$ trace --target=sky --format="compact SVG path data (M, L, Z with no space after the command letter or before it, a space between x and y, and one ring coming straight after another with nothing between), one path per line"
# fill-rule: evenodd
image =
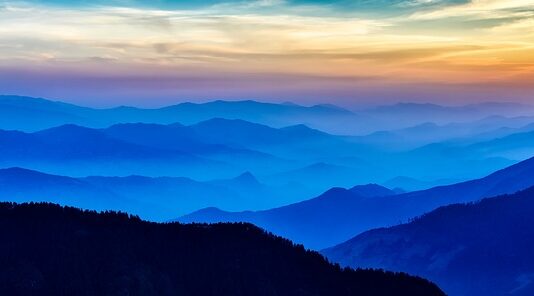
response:
M256 99L270 101L291 101L299 103L335 103L347 105L405 101L419 101L455 104L483 101L534 101L534 0L314 0L261 0L249 1L227 0L174 1L168 0L64 1L60 0L18 1L0 1L0 93L56 98L87 105L110 106L119 104L155 106L181 101L206 101L216 99Z

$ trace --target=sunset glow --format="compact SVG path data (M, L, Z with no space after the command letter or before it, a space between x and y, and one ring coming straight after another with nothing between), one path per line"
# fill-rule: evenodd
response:
M18 93L22 90L30 95L41 94L81 101L88 99L83 89L99 90L97 97L102 105L113 104L126 96L138 98L138 104L157 105L169 99L255 98L305 101L328 97L335 101L351 103L371 101L392 93L398 94L398 100L422 98L454 103L454 98L475 101L487 98L524 101L534 92L534 0L421 0L375 1L381 5L366 1L299 1L261 0L257 1L198 1L193 4L183 1L104 1L89 5L82 1L0 1L0 90L4 93Z

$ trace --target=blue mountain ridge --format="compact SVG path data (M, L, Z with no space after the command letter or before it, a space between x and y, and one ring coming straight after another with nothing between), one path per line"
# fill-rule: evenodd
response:
M175 217L177 213L186 213L209 206L216 206L228 209L255 209L268 208L282 204L292 199L285 187L272 187L261 183L250 173L244 173L234 178L213 180L200 182L189 178L181 177L158 177L154 178L142 176L110 177L96 176L77 178L47 174L41 172L15 167L16 168L0 169L0 198L5 201L20 202L36 202L45 201L87 209L104 210L119 210L138 215L152 221L165 221Z
M482 198L500 194L511 193L534 185L534 157L494 173L483 178L451 185L437 187L426 190L379 197L367 198L343 188L334 188L313 199L275 209L260 211L236 212L215 211L211 208L208 212L201 210L179 218L180 222L202 222L245 221L250 222L282 236L287 237L312 249L321 249L343 242L360 233L375 228L395 225L444 205L455 203L475 201Z
M389 270L400 270L428 278L435 282L451 296L484 295L492 296L509 295L532 295L534 291L534 258L532 251L534 244L534 187L518 193L485 199L479 202L445 206L423 215L406 224L367 231L339 245L322 251L329 259L345 266L381 268Z

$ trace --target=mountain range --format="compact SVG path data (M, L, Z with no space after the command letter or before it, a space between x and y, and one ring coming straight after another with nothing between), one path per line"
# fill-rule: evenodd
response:
M462 106L442 106L433 104L403 103L367 108L359 108L353 111L330 104L320 104L308 107L292 103L264 103L251 100L241 101L215 101L204 103L183 103L159 108L147 109L125 106L103 109L92 108L38 98L5 95L0 97L0 129L17 130L31 132L66 124L73 124L97 128L101 128L120 123L147 123L170 124L178 122L182 124L189 125L215 118L238 119L280 128L293 125L305 124L313 128L336 134L359 135L380 131L407 128L429 122L442 125L456 121L461 122L477 121L487 117L497 115L513 117L534 115L534 106L510 103L485 103Z
M200 157L189 153L176 150L149 147L127 142L110 137L98 130L72 125L62 126L32 133L26 133L15 131L0 131L0 165L4 167L20 166L58 174L75 176L92 175L121 175L134 174L141 171L149 175L178 175L201 176L207 175L206 170L210 170L214 172L227 172L231 170L230 165ZM239 170L235 170L231 173L237 174ZM213 177L220 176L214 173Z
M492 296L503 295L534 295L534 257L531 252L534 247L534 215L534 187L514 194L485 199L479 202L464 204L458 204L442 207L415 219L409 223L389 228L376 229L361 234L346 242L322 252L331 260L346 266L382 268L389 270L401 270L433 280L451 296L484 295ZM462 191L458 191L457 195L462 195Z
M534 109L534 105L502 102L488 102L458 106L446 106L429 103L416 103L402 102L396 104L380 106L357 110L357 114L364 114L381 122L384 126L395 127L409 127L424 123L431 122L440 125L446 125L454 122L459 123L475 122L496 115L511 117L532 116Z
M185 103L153 109L146 109L124 106L106 109L99 109L86 107L38 98L15 96L0 96L0 129L14 129L31 132L66 124L73 124L96 128L100 128L119 123L134 123L138 122L164 124L180 123L189 125L214 118L239 119L277 127L281 127L304 123L318 128L324 127L326 123L343 119L350 120L358 116L347 110L336 106L324 105L319 105L308 107L292 104L283 104L265 103L253 101L214 101L206 103Z
M444 294L437 286L423 279L400 273L392 273L375 270L361 270L343 269L329 263L318 253L309 251L286 240L269 234L250 224L183 225L176 223L165 224L149 223L123 213L86 211L49 204L22 204L0 203L0 236L8 239L0 244L0 295L200 295L204 296L215 295L363 295L375 296L388 295L440 296Z
M260 182L250 173L244 173L234 178L199 181L183 177L152 177L140 176L112 177L96 176L77 178L47 174L41 172L20 168L0 169L0 199L13 202L40 202L45 201L87 209L104 210L120 210L135 214L152 221L165 221L173 218L180 213L184 214L210 206L215 206L230 210L265 209L285 204L289 201L303 199L305 196L292 194L299 188L290 189L286 186L268 186Z
M531 295L534 289L530 251L533 246L530 230L534 179L534 107L525 104L489 103L460 106L406 103L354 110L326 104L307 107L290 103L264 103L250 100L185 103L153 109L126 107L99 109L28 97L0 96L0 200L27 204L0 203L0 235L10 238L0 248L0 295L59 294L118 294L163 295L179 293L191 295L444 295L433 283L401 273L345 269L327 263L320 255L305 248L320 250L332 260L346 266L406 271L436 282L452 295ZM100 214L60 206L71 206L89 210L108 211ZM273 236L278 234L302 246ZM54 202L59 206L34 202Z
M282 207L263 211L227 212L212 208L201 210L179 218L180 222L227 222L244 221L253 223L277 234L291 239L313 249L320 249L338 244L349 239L359 233L375 228L395 225L444 205L455 203L475 201L485 197L514 192L534 185L534 157L494 173L483 178L465 182L418 191L395 195L388 194L384 196L369 196L353 190L338 188L334 188L313 199Z
M360 143L391 151L405 151L429 144L439 142L446 142L452 144L461 144L466 145L503 137L517 133L528 132L534 130L534 117L530 116L512 117L508 117L492 115L479 120L464 122L452 122L440 125L431 121L417 124L406 128L378 131L372 133L368 135L351 137L350 140L356 143Z
M304 195L316 194L331 187L376 181L383 182L398 176L407 176L411 178L433 180L446 179L454 174L457 179L467 179L483 175L523 159L532 151L529 139L530 132L513 134L499 139L462 146L440 143L427 146L406 152L388 153L371 148L364 144L353 143L345 137L332 135L300 125L278 129L241 120L213 119L188 126L177 124L166 125L137 123L133 124L118 124L107 128L97 129L71 125L65 125L31 133L15 131L0 130L0 167L24 167L53 174L76 176L98 175L111 176L145 175L154 177L161 176L184 176L202 180L231 177L249 170L264 182L279 185L294 183L301 188L309 188ZM307 182L318 174L325 176L318 182ZM430 169L438 164L442 168L434 171ZM419 157L425 157L428 161L418 162Z
M238 120L213 119L192 126L147 124L121 124L102 129L87 128L75 125L65 125L31 133L0 130L0 166L5 168L14 167L21 167L56 175L67 175L76 177L91 176L127 176L131 175L187 177L204 181L222 178L226 179L248 171L259 177L263 181L277 187L285 187L289 192L283 196L295 195L292 201L311 196L335 185L352 184L355 179L371 179L370 173L361 174L364 164L359 164L359 168L328 165L330 178L324 178L322 183L306 184L310 174L316 171L313 165L316 158L358 149L356 145L345 142L342 138L320 132L303 126L278 129ZM225 135L224 131L232 131L231 135ZM295 190L288 187L289 183Z
M532 150L528 141L521 140L519 134L532 132L532 117L522 115L529 114L530 106L511 104L483 104L455 107L419 104L403 104L351 111L331 105L304 106L246 101L217 101L199 104L186 103L155 109L124 107L96 109L42 99L12 96L0 96L0 139L6 146L0 159L0 166L5 168L17 166L59 175L82 176L94 175L119 176L133 175L187 177L201 180L228 178L249 170L263 182L279 184L286 177L299 187L309 188L306 195L317 194L332 187L373 182L382 183L399 176L432 181L446 179L467 180L479 177L527 158ZM380 133L355 137L352 131L349 136L334 135L332 129L317 124L352 128L364 125ZM399 111L399 118L414 116L414 122L392 124L383 130L379 123ZM309 173L321 166L329 173L318 182L308 182ZM500 137L509 143L496 150L476 148ZM432 122L428 115L438 111L442 118L449 117L448 123ZM52 145L54 138L69 139L67 147L61 147L57 141ZM65 154L69 162L61 162L54 155ZM455 115L474 113L469 121ZM116 165L103 162L105 157L114 161ZM69 151L76 142L82 148ZM31 151L25 151L23 147L39 147ZM29 159L21 160L20 155L24 155ZM16 133L10 129L25 131ZM427 161L419 161L423 156ZM314 118L306 121L301 118Z

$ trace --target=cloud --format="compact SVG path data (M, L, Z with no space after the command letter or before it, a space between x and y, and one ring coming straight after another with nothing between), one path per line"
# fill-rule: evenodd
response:
M502 18L522 16L523 17L532 17L534 10L534 0L473 0L469 2L461 5L442 7L436 10L415 12L411 17L411 19L421 20L436 19L450 18L467 17L480 19L491 18Z
M176 9L141 7L137 5L104 5L100 2L90 6L77 7L8 3L0 12L0 67L22 68L28 65L48 71L75 71L98 75L111 71L120 78L133 71L148 72L167 81L159 73L173 72L170 76L181 81L182 74L202 73L198 81L226 81L237 89L239 78L248 84L242 88L252 93L252 86L257 86L259 91L267 91L269 83L279 84L273 77L300 77L287 79L300 87L312 87L322 84L328 90L360 81L374 85L396 81L400 83L493 83L497 81L512 85L515 80L524 81L534 70L531 66L533 58L534 34L533 12L528 1L477 0L466 4L462 1L385 1L390 5L403 5L410 8L394 15L358 14L349 9L343 13L326 4L314 4L310 1L256 1L210 2L199 8ZM250 82L247 77L264 77L264 85L259 78ZM220 91L218 83L208 84ZM234 80L225 80L229 72ZM373 77L372 81L359 78Z

